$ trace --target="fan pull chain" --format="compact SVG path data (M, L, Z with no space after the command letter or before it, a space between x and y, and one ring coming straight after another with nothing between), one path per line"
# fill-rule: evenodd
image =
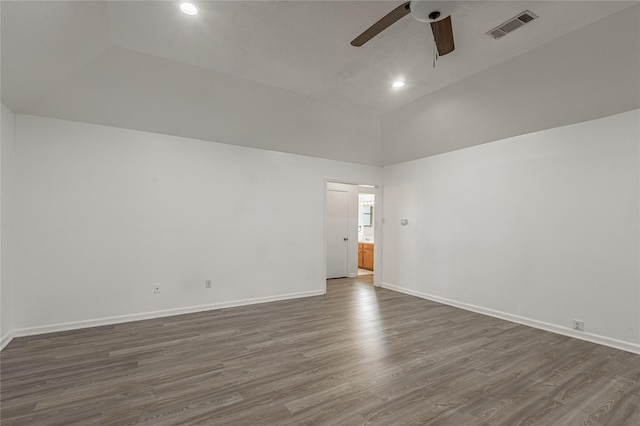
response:
M436 66L436 63L439 57L436 40L437 40L438 32L438 27L436 24L435 28L433 40L433 44L434 48L433 53L433 67L435 70Z
M439 57L436 44L435 45L435 41L434 43L433 60L433 67L435 70L436 66L436 61L437 61Z

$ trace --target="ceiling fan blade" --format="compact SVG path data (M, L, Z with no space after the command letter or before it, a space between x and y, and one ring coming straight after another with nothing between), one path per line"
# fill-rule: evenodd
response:
M410 13L410 1L407 2L399 6L386 15L362 33L351 42L352 46L360 47L394 23Z
M443 56L451 52L455 49L453 35L451 16L447 16L447 17L436 22L431 22L431 28L433 33L436 46L438 51L438 55Z

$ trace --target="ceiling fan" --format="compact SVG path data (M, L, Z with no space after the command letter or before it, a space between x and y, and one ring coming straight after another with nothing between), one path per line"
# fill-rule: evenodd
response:
M352 46L360 47L390 26L408 14L411 13L414 18L422 22L430 22L431 29L434 37L434 40L438 55L443 56L455 50L451 18L451 11L455 2L450 2L442 1L438 2L430 1L421 1L411 0L397 7L374 24L357 37L351 43Z

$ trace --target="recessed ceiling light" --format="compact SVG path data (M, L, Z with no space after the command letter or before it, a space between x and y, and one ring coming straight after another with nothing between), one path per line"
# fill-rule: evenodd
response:
M393 82L392 85L393 88L400 88L404 86L406 82L398 80Z
M197 10L196 6L191 3L187 2L184 2L180 4L180 8L182 12L188 15L196 15L198 12L198 8Z

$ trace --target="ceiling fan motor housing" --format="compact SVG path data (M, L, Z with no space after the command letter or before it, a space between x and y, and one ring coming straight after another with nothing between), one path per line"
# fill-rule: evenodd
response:
M432 22L441 20L451 15L455 7L456 2L438 1L428 1L412 0L410 3L410 10L413 17L417 20L423 22Z

